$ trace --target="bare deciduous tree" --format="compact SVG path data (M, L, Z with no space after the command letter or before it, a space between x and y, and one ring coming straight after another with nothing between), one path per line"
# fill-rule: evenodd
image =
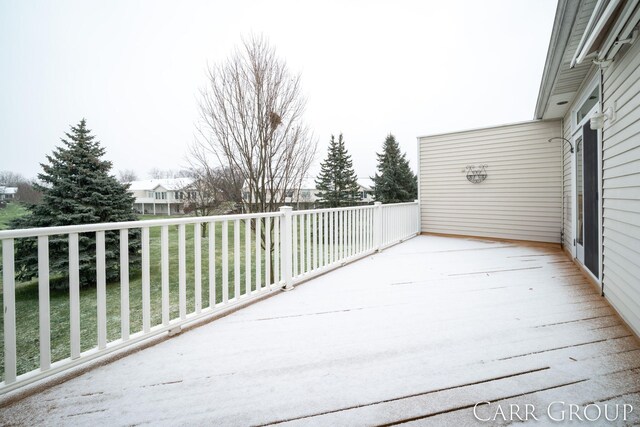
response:
M39 204L42 200L42 193L34 187L33 182L26 182L20 182L16 185L17 189L16 198L21 202L27 204Z
M169 179L190 177L192 175L190 170L175 170L169 169L163 170L155 167L149 170L148 175L150 179Z
M199 135L191 151L191 158L195 155L197 163L214 164L232 173L234 182L241 182L246 195L243 199L246 212L272 212L285 201L286 194L292 190L298 190L315 156L317 145L302 118L306 102L301 92L300 75L293 75L264 37L254 36L242 41L242 45L224 62L210 67L207 74L208 84L202 89L199 106L200 114Z
M0 185L15 187L20 183L29 182L21 174L9 171L0 171Z
M155 168L150 169L148 173L149 178L154 179L161 179L166 177L166 171L164 171L158 168L154 167Z
M121 183L129 183L138 179L138 177L135 171L131 169L127 169L123 170L119 170L118 173L118 178Z

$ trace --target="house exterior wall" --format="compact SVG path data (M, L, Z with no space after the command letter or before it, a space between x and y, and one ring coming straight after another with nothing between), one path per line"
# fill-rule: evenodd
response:
M602 132L603 140L603 266L603 280L605 295L617 310L636 332L640 335L640 42L636 41L624 55L620 55L603 73L603 100L605 109L616 104L616 120L612 122L607 120Z
M635 332L640 335L640 43L636 42L625 52L618 55L610 66L604 69L602 77L596 67L584 80L582 89L563 120L564 138L573 139L573 112L581 95L593 78L600 79L604 109L616 104L616 121L607 120L601 133L602 147L602 215L601 222L602 244L602 273L600 277L606 297L609 301ZM574 160L567 144L564 150L564 183L563 187L564 211L564 239L563 244L568 252L575 256L573 238L575 223L573 208L575 179Z
M419 138L419 177L421 212L421 231L427 232L559 243L562 225L562 146L556 141L550 143L547 139L561 135L561 120L548 121L534 121L490 128L423 137ZM479 184L469 183L464 172L466 165L487 164L487 179Z

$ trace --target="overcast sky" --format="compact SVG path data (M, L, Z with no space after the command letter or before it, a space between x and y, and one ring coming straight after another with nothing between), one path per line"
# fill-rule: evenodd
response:
M132 1L0 1L0 170L10 170L33 178L64 132L83 117L107 150L106 158L113 162L114 170L133 169L143 179L151 168L178 169L185 165L185 148L193 140L198 90L204 85L206 65L225 59L242 37L252 33L265 35L293 72L300 72L307 103L306 119L320 144L313 175L325 156L330 134L343 133L358 176L367 177L375 173L375 155L388 133L394 134L416 169L416 136L532 119L556 6L556 0L378 1Z

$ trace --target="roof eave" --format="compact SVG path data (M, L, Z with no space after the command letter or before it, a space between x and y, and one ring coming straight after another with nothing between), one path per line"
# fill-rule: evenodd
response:
M573 27L579 8L581 0L559 0L557 8L546 59L534 114L534 119L542 119L544 115L558 73L560 68L565 50L570 38Z

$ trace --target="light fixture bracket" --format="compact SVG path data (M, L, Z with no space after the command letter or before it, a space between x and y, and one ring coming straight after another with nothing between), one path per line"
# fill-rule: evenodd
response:
M570 148L570 153L574 153L574 148L571 142L567 139L563 137L555 137L548 139L548 142L551 142L556 139L560 139L569 144Z

